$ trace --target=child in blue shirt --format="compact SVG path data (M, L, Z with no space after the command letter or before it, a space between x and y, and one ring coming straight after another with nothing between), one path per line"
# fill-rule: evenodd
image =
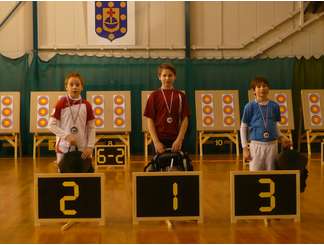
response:
M269 82L264 78L258 77L251 81L251 87L255 95L255 100L247 104L244 109L240 131L241 135L241 140L243 151L243 157L246 161L250 160L249 169L253 171L262 170L275 170L275 159L278 153L278 139L280 140L284 147L289 147L291 144L290 140L280 132L278 125L280 121L280 111L279 106L276 102L269 100L268 96L269 92ZM250 145L250 150L248 147L248 135L249 133Z

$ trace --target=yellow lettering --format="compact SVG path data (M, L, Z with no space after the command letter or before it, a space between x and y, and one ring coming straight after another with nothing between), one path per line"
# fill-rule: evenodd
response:
M65 208L65 202L68 201L72 201L76 200L79 196L79 188L78 184L77 184L73 181L66 181L61 184L65 187L73 187L73 196L64 196L64 197L60 199L60 211L61 211L66 215L74 215L78 212L76 210L70 209L72 210L66 209Z
M269 192L263 192L259 193L259 197L264 198L270 198L270 206L266 207L261 207L258 209L262 212L270 212L274 209L276 205L276 201L275 196L272 195L275 193L275 183L269 178L261 178L263 179L259 179L259 183L264 184L268 184L270 185L270 189Z
M106 156L104 154L100 154L105 150L103 149L98 149L97 154L97 162L100 164L105 164L106 162Z
M115 160L117 164L123 164L123 162L122 158L123 158L125 154L125 150L122 148L118 148L117 151L121 152L120 154L116 155Z
M175 183L173 183L173 209L175 212L178 208L178 197L177 199L178 191L178 185L175 181Z

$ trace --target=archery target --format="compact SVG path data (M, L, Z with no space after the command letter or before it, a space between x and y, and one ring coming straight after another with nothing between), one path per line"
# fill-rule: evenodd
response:
M131 112L130 95L130 91L88 91L87 94L88 101L92 104L95 117L96 132L108 133L111 132L131 132Z
M19 133L20 131L20 92L0 92L0 134L3 133Z
M238 98L238 90L195 90L196 112L196 118L197 130L202 131L231 131L237 129L239 129L240 125L239 109Z
M62 96L66 96L66 91L46 91L38 92L40 91L35 92L31 92L30 107L30 132L35 133L51 133L48 128L49 119L55 107L56 103L60 100Z
M301 91L302 106L303 110L304 124L305 129L313 129L322 130L324 129L323 116L324 94L324 90L317 90L305 89Z

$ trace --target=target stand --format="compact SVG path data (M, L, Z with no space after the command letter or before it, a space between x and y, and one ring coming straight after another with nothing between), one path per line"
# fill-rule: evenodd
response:
M318 143L322 142L322 141L324 137L324 131L320 131L306 130L306 133L301 136L301 138L300 142L305 142L306 140L307 146L308 157L312 156L311 155L311 144L314 143Z
M231 132L219 132L221 133L216 132L212 132L198 131L198 138L199 150L200 158L204 157L203 156L203 145L207 143L211 140L209 139L214 139L216 143L216 145L221 145L221 144L217 142L224 142L219 140L219 139L223 140L225 138L229 139L230 142L235 144L236 150L236 156L239 157L239 138L238 131L235 130Z
M38 158L39 156L40 158L40 147L45 144L44 143L48 145L48 150L52 151L56 151L55 150L56 137L54 135L42 134L34 133L33 140L33 159L36 159L36 154ZM47 143L46 142L47 140Z
M20 158L22 156L21 141L21 137L19 133L12 133L10 134L1 134L0 137L0 141L4 141L8 143L8 145L3 145L5 148L6 146L13 147L14 149L14 157L16 160L18 156L18 152L19 150L19 154Z

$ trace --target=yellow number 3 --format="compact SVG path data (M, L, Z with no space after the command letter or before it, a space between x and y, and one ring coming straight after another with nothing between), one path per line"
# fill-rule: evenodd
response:
M77 184L73 181L66 181L61 184L65 187L73 187L74 193L73 191L74 195L72 196L64 196L64 197L60 199L60 211L61 211L66 215L74 215L78 212L76 210L70 209L65 209L65 201L71 201L76 200L79 196L79 188L78 184Z
M264 198L270 198L270 206L266 207L261 207L258 209L262 212L270 212L275 208L276 202L275 196L272 195L275 193L275 184L271 179L267 178L261 178L263 179L259 179L259 183L264 184L269 184L270 186L270 191L268 192L263 192L259 193L259 197Z

